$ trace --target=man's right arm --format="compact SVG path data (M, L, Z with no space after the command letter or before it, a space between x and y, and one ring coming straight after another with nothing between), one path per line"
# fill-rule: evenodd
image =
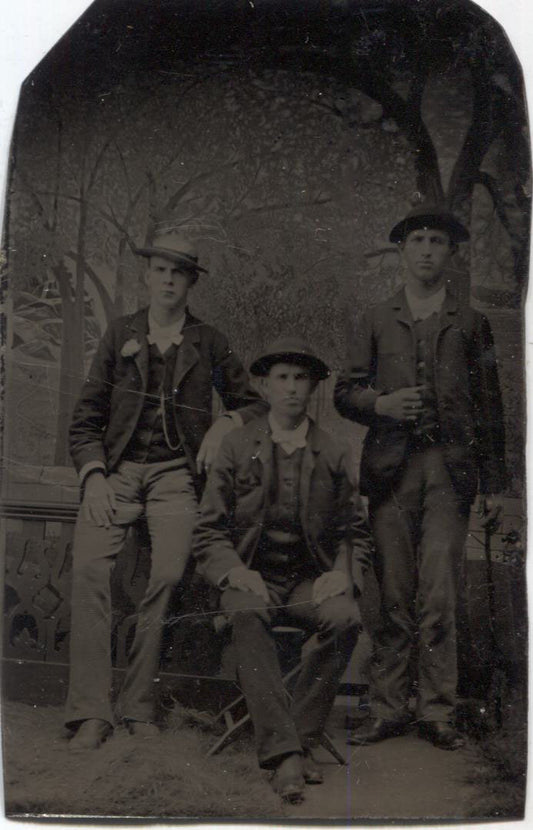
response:
M413 422L419 417L423 409L423 387L419 386L401 388L388 393L375 387L378 358L372 311L362 316L356 327L349 347L346 367L337 380L334 392L335 407L341 416L367 426L373 425L377 418L386 418L402 422Z
M193 545L193 554L198 564L198 571L214 585L222 590L229 588L255 593L268 603L268 592L259 572L250 570L241 559L234 546L232 536L235 506L235 465L232 444L235 432L223 440L207 481L200 506L200 515L195 529Z
M100 342L75 407L69 433L71 454L78 473L82 494L82 512L85 519L101 527L110 527L116 506L115 495L106 478L107 467L103 439L108 423L113 377L114 360L113 335L112 329L108 329Z
M111 395L113 384L115 358L113 344L113 330L111 326L100 342L90 368L88 375L84 381L79 397L75 406L69 433L71 455L82 484L86 475L93 470L98 469L106 472L106 459L103 442L103 438L108 425Z
M194 534L193 554L197 561L200 573L217 587L232 568L244 565L234 547L232 539L232 529L235 504L234 481L235 469L230 435L223 440L207 480L200 506L199 515Z
M376 350L372 327L372 322L370 314L365 314L359 320L352 335L348 350L348 356L344 370L340 374L335 386L334 395L334 403L337 410L342 417L370 426L375 419L375 403L381 393L374 388L376 369Z

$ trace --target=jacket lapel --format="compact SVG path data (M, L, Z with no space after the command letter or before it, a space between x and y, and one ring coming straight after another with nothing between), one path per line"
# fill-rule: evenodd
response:
M409 327L413 326L413 318L407 300L404 287L391 298L390 303L397 319ZM444 302L439 314L441 325L441 331L453 324L453 320L458 310L458 305L456 297L447 290L446 291Z
M256 430L256 434L252 459L259 462L263 471L262 477L263 501L263 507L266 507L271 493L273 474L273 443L271 439L270 428L267 417L258 419Z
M320 449L317 429L313 421L310 421L307 442L303 455L301 471L299 496L300 500L300 516L303 528L307 527L307 520L311 482L316 463L316 459Z
M444 301L440 314L441 331L452 325L457 314L458 310L458 302L456 297L447 290Z
M173 386L174 392L177 392L182 381L192 368L199 360L199 353L196 346L200 341L200 329L201 323L186 312L186 319L183 331L183 341L178 348L173 377Z
M458 303L456 297L448 291L446 291L445 299L439 315L439 328L435 336L434 347L435 360L438 360L437 353L442 336L448 329L452 327L457 317L458 307Z
M128 327L131 337L137 339L141 347L139 351L134 355L134 359L141 377L142 384L141 389L145 392L148 382L148 375L149 355L147 338L148 328L148 310L146 307L133 317Z
M266 507L271 493L273 481L273 453L274 449L267 417L258 419L252 460L257 460L261 465L263 472L262 478L263 492L263 507ZM306 446L303 455L300 479L299 497L300 501L300 517L305 528L307 525L307 518L310 490L317 457L320 451L320 443L317 428L311 419Z
M445 296L444 302L439 315L439 328L435 335L434 343L436 348L443 333L452 326L456 317L458 310L458 303L456 297L447 290ZM416 340L414 330L414 323L411 312L408 305L404 287L392 297L390 303L397 320L409 328L413 339L413 348L416 349Z
M398 321L406 325L407 327L412 328L413 324L413 320L411 312L408 305L404 287L403 287L391 298L390 303L391 307Z

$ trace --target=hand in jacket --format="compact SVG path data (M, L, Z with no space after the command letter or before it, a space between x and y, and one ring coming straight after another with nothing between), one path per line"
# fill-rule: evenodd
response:
M267 587L261 575L258 571L248 569L244 566L238 566L231 569L227 575L227 581L228 587L243 591L251 592L263 599L268 605L270 602L270 598Z
M399 389L389 394L380 395L376 400L375 405L375 411L377 415L384 416L400 421L415 421L424 410L423 394L424 386L413 386Z
M318 606L327 599L344 593L349 590L349 581L347 576L343 571L337 570L333 570L324 573L316 579L313 585L312 599Z
M86 520L90 522L94 522L97 526L107 528L111 525L116 507L116 499L114 491L107 481L104 473L99 470L90 473L85 480L82 507L83 514Z

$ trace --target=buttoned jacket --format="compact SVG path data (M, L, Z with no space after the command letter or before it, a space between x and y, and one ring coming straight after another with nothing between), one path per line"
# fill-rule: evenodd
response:
M435 393L441 440L448 469L458 495L470 503L478 490L482 493L500 493L505 487L504 435L502 405L492 333L487 318L469 306L460 306L453 295L447 292L439 317L439 323L429 345L433 352ZM335 386L335 405L341 415L369 427L364 443L361 464L361 492L376 497L394 482L405 464L412 424L376 414L375 405L378 396L417 385L416 337L412 318L403 288L390 299L375 306L364 315L352 337L347 365Z
M98 348L74 411L70 432L71 455L78 471L88 462L101 461L109 473L116 468L137 426L148 384L149 350L147 339L148 327L148 308L120 318L111 323ZM238 410L244 423L266 410L266 405L250 384L247 373L231 350L224 335L187 312L182 334L183 340L178 348L172 383L173 410L177 432L186 454L192 473L196 475L195 458L203 438L212 422L213 388L217 390L227 410Z
M258 546L275 484L273 446L268 417L260 417L224 437L218 456L209 476L200 506L200 517L195 531L193 549L200 573L216 586L232 567L244 564L261 572L261 559ZM300 521L309 555L319 573L338 568L346 573L357 595L362 587L364 573L368 565L371 545L366 518L345 448L311 422L303 455L299 486Z

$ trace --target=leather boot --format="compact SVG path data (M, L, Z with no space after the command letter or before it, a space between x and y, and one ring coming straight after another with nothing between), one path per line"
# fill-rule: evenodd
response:
M376 718L371 721L368 726L363 726L349 735L347 739L347 744L363 746L367 744L379 742L383 740L401 735L406 731L408 724L406 721L398 721Z

